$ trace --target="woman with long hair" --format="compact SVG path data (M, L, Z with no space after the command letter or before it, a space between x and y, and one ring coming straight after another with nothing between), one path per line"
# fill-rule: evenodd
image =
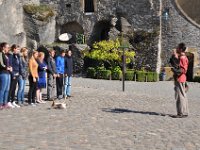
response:
M37 58L38 66L38 72L39 78L38 82L37 91L36 98L37 98L36 102L39 103L45 103L42 99L42 89L46 88L46 75L47 65L44 60L45 56L46 55L42 52L39 52L38 59Z
M28 96L28 103L33 106L36 106L36 102L35 100L37 87L38 81L38 64L36 60L37 60L38 56L38 51L36 51L34 50L31 57L29 61L29 71L30 69L29 78L29 84L30 86Z
M10 73L12 72L12 68L9 64L9 58L7 57L7 53L8 53L10 48L8 44L8 43L5 42L0 44L0 54L1 58L0 65L0 109L7 108L13 108L12 104L10 103L8 103L8 98L10 86Z
M24 93L26 81L28 77L28 73L29 75L28 70L28 49L25 47L24 46L21 50L21 73L19 77L18 84L18 88L17 97L18 103L20 106L24 106Z

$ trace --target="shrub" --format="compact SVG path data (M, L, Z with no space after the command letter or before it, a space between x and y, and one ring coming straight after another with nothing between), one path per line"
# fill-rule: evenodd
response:
M89 78L96 78L96 72L95 68L91 67L89 67L88 69L87 67L86 77Z
M152 73L154 74L153 77L153 81L156 82L158 81L158 78L159 76L157 72Z
M91 50L86 49L84 52L85 57L99 61L104 63L105 64L110 64L108 65L112 68L122 63L122 56L123 52L121 48L120 50L120 43L118 39L116 40L110 40L106 41L106 40L94 43ZM135 52L132 50L126 50L125 53L126 59L126 63L130 63L133 59L135 55Z
M125 76L125 80L132 81L134 77L134 71L126 71Z
M195 76L193 80L193 82L197 82L200 83L200 76Z
M26 13L31 15L35 15L36 19L42 21L47 21L49 18L54 16L55 14L53 10L50 6L46 5L40 5L30 4L26 4L28 5L24 5L23 8Z
M136 81L143 82L147 81L146 80L146 72L144 71L136 71Z
M122 77L122 71L120 67L118 66L117 66L113 69L112 70L112 75L111 75L113 80L120 80Z
M122 78L122 71L113 71L112 74L112 80L121 80Z
M105 79L110 80L111 78L111 71L109 70L99 70L97 73L97 79Z
M146 73L147 79L148 82L153 82L154 80L154 72L148 72Z

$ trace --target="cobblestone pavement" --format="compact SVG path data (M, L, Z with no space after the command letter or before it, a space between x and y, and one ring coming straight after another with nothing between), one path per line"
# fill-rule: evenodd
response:
M50 109L51 102L34 107L29 106L17 109L4 110L0 111L0 150L200 150L200 117L199 113L200 109L200 84L190 83L190 89L188 93L189 100L190 114L189 118L171 118L166 114L176 114L173 86L173 82L142 83L132 82L126 82L126 92L121 91L122 82L118 81L97 80L78 78L73 78L73 97L68 102L68 106L66 110L60 110Z

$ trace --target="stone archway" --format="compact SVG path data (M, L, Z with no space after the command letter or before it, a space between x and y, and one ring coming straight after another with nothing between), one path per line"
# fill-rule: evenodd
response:
M78 22L74 21L73 22L69 22L61 26L60 30L60 34L67 33L71 34L72 35L72 39L69 41L67 42L70 43L76 43L77 34L85 35L84 34L84 30L83 28Z
M90 38L91 44L95 42L98 42L104 40L108 40L109 38L109 34L108 34L110 30L111 27L110 22L109 20L101 20L103 21L98 21L94 26L91 37Z

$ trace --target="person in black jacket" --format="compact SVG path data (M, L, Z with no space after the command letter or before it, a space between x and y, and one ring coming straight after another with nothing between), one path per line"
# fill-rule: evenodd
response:
M66 97L71 97L71 85L73 70L73 65L72 52L73 51L69 50L66 52L67 54L65 57L65 93L64 93Z
M49 49L49 56L47 60L47 69L48 67L47 71L48 75L47 84L47 100L50 100L51 101L55 99L56 97L56 77L57 79L56 65L54 57L55 55L55 50L51 49L50 51Z
M12 66L13 70L11 74L11 84L10 88L9 99L8 99L11 103L12 101L12 105L18 108L19 106L20 108L20 106L16 104L15 99L15 92L17 84L19 80L19 76L21 75L21 59L19 54L20 50L20 47L18 45L14 44L11 47L11 52L12 50L13 54L10 54L9 58L11 66Z
M10 48L8 44L9 43L4 42L0 44L0 54L1 58L0 65L0 110L6 108L13 108L12 104L8 102L8 98L10 86L10 72L12 72L12 68L9 64L9 57L8 59L7 54Z

